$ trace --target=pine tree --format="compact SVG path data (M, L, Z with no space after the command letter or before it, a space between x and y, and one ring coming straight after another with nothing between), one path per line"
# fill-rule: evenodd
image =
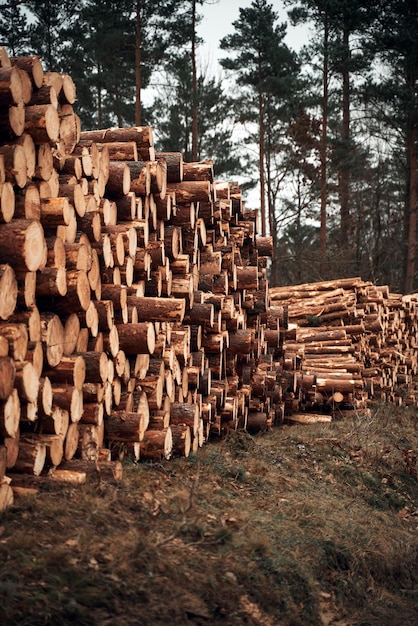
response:
M268 217L266 209L266 199L271 197L265 167L269 168L270 158L269 149L274 147L273 126L280 116L280 105L290 97L294 87L294 79L298 72L296 57L283 42L286 32L286 24L277 24L278 16L265 0L254 0L249 8L240 8L239 18L233 24L235 31L221 40L221 48L230 54L221 60L222 66L233 73L233 77L238 86L237 108L240 112L240 121L253 123L257 126L258 166L260 193L261 231L264 236L267 231L267 216L271 232L273 225L273 207L269 206Z
M9 5L4 7L0 6L0 39L8 51L11 56L18 56L27 54L29 48L28 43L29 36L28 29L28 19L23 10L22 2Z
M417 147L418 101L418 0L381 0L380 9L373 31L374 49L385 70L367 93L375 103L380 103L378 119L387 128L391 129L392 145L396 147L396 137L401 135L403 146L401 158L404 168L404 187L405 191L403 241L405 242L403 290L408 293L416 289L417 257L417 191L418 177L417 172L418 162Z
M159 90L159 94L152 106L152 123L158 137L158 142L162 150L172 150L181 152L186 162L194 161L193 146L193 111L191 62L189 53L185 52L183 56L179 56L171 66L171 70L165 77L166 83ZM242 168L239 155L233 140L234 123L231 114L231 102L220 81L200 74L197 79L198 137L197 151L200 159L212 158L214 162L214 169L217 176L239 174Z

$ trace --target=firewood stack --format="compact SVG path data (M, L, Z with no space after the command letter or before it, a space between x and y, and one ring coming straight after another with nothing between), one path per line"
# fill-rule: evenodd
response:
M246 211L238 184L214 180L212 162L184 163L180 153L156 153L151 127L82 131L74 108L75 88L69 76L45 71L38 57L10 58L2 48L0 95L0 481L3 491L0 502L9 503L14 488L25 489L25 477L48 475L78 481L88 470L121 478L120 458L128 454L137 459L158 459L195 452L209 439L239 427L268 428L283 411L280 379L264 339L261 315L266 313L268 298L266 274L267 258L272 252L271 237L257 237L257 211Z

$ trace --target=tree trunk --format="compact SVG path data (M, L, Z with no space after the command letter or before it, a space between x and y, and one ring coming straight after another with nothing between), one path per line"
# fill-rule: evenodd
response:
M320 271L323 278L326 274L327 236L327 192L327 162L328 108L329 72L328 68L329 42L329 30L328 15L325 9L323 20L323 25L324 29L323 38L323 59L322 78L323 84L322 107L322 119L321 132L320 155L321 170L320 177L321 200L320 215Z
M345 249L347 257L344 262L349 261L349 257L352 256L352 250L350 245L352 237L352 217L350 214L350 197L349 193L350 179L350 81L349 77L350 45L349 38L350 32L347 20L345 20L343 26L343 37L342 42L344 58L343 63L342 82L343 86L342 97L342 113L341 146L344 151L340 161L339 182L340 213L341 217L340 222L340 240L342 249Z
M196 0L192 0L192 39L191 44L192 78L192 161L198 161L198 94L196 60Z

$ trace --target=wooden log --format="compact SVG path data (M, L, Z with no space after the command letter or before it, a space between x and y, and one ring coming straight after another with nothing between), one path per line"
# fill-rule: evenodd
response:
M15 106L4 107L0 112L0 127L3 137L16 142L24 134L25 126L25 109L23 101Z
M103 423L104 417L104 406L103 402L95 402L93 403L83 403L83 410L79 421L82 424L88 424L100 427Z
M38 142L37 149L37 155L34 178L38 180L46 182L52 180L55 171L54 169L54 165L52 149L49 143L45 140L41 142ZM54 195L49 184L45 186L46 192L42 193L41 183L39 183L41 196L49 196Z
M55 434L37 434L36 440L41 444L45 445L46 454L45 459L45 469L54 468L60 465L63 459L64 455L64 448L63 437L59 435Z
M11 140L21 136L24 132L25 122L25 108L22 102L18 104L19 105L0 108L0 129L2 136Z
M7 398L0 401L0 435L4 438L9 438L14 439L18 436L21 411L20 399L17 390L13 389Z
M170 459L172 455L172 435L171 428L170 426L162 430L152 430L148 429L145 433L143 440L140 443L140 454L141 458L151 460L166 459Z
M138 161L138 152L137 145L135 141L115 141L104 143L96 142L97 147L100 152L105 148L109 151L109 159L115 161Z
M15 139L13 143L22 146L24 151L27 169L26 176L27 174L27 183L35 175L36 161L36 147L34 142L31 136L25 133L24 133Z
M109 176L106 186L106 191L110 194L125 195L129 193L131 189L131 170L125 161L110 161Z
M254 335L251 329L238 329L233 332L230 332L228 336L229 340L229 344L226 350L231 354L249 354L253 351L254 347Z
M46 445L37 441L26 438L19 441L19 451L17 460L14 466L14 471L22 473L27 473L32 475L39 476L44 468L46 457Z
M56 301L55 306L59 313L68 314L75 311L87 311L91 301L91 291L87 273L82 270L71 270L66 273L67 291L65 297Z
M53 368L57 366L61 360L64 350L64 327L58 315L54 313L41 313L41 336L47 363Z
M191 448L191 432L190 427L184 424L171 424L170 426L172 433L172 456L179 456L187 458L190 454Z
M64 337L63 342L63 355L69 356L76 351L78 340L81 330L79 317L77 313L73 312L66 316L62 316L63 324Z
M35 220L30 220L18 219L6 224L2 224L0 230L0 262L10 264L15 271L35 271L41 268L45 262L46 258L46 247L43 228L39 222Z
M127 127L123 128L110 128L101 130L85 131L81 132L81 140L93 141L99 143L134 141L137 145L137 148L141 158L147 161L148 160L155 157L155 152L153 148L153 132L151 127Z
M52 296L65 296L67 293L67 287L66 272L63 267L45 267L37 273L36 286L37 298L49 298Z
M81 129L80 119L73 109L72 105L69 103L65 103L58 108L59 124L59 137L64 147L65 152L71 153L75 146L79 141Z
M4 445L0 445L0 485L3 481L6 473L7 467L7 451L5 446Z
M55 385L52 385L53 399L53 404L68 412L71 422L79 422L83 413L83 398L82 391L70 385L59 387Z
M44 415L49 417L52 413L52 408L53 396L52 387L50 381L46 376L42 376L42 370L39 374L38 404L38 416Z
M183 180L182 182L176 183L168 183L166 189L167 193L174 193L176 197L176 202L180 204L195 202L208 202L212 200L211 185L209 181L201 180L191 181Z
M116 442L121 443L133 443L142 441L145 433L148 427L149 419L149 414L147 411L139 413L137 412L127 412L128 411L112 411L105 422L105 437L109 442L111 446Z
M62 385L67 384L81 390L85 381L86 375L86 363L84 357L78 353L70 356L63 356L58 364L53 368L44 368L43 374L47 376L53 385L57 384Z
M17 297L18 285L15 273L11 266L7 264L2 264L0 267L0 320L6 320L11 317L11 316L15 310L17 302Z
M33 138L34 142L38 144L58 141L60 128L60 122L58 113L56 108L50 104L44 105L25 106L25 132L27 133Z
M22 82L21 75L17 67L12 66L8 67L0 67L0 105L7 106L21 103L23 101Z
M134 193L141 196L148 196L151 192L151 175L150 170L147 164L140 161L136 162L130 161L127 163L130 173L131 182L130 187L130 192Z
M29 106L38 105L47 105L51 104L56 108L58 108L58 98L55 89L52 85L43 85L38 89L32 91L30 99L27 103Z
M28 334L27 325L20 323L12 323L2 322L0 325L0 336L6 340L8 344L8 354L16 361L24 361L26 355L28 343Z
M44 72L42 63L41 59L37 56L33 55L26 55L24 56L13 56L9 57L11 65L16 67L27 72L30 77L35 88L41 88L44 80Z
M21 400L28 403L37 403L39 387L39 376L31 362L25 362L16 362L15 367L15 386Z
M86 472L81 470L75 469L60 468L55 469L50 475L50 480L61 483L78 484L83 484L86 482L87 476Z
M73 104L76 100L76 87L74 82L72 78L69 74L64 73L61 75L62 81L62 87L58 94L60 103L65 104Z
M8 508L12 506L14 502L14 495L12 487L6 479L2 479L4 480L0 483L0 511L4 511Z
M24 149L21 145L15 143L13 144L4 144L0 146L0 154L3 158L5 177L6 181L16 185L20 188L26 187L27 179L27 166L26 155Z
M153 354L155 347L155 332L154 325L150 322L137 322L139 323L121 324L115 324L119 338L119 346L127 355L146 354Z
M199 410L197 405L194 405L183 402L172 402L170 406L170 424L185 424L190 427L191 432L193 436L196 436L199 425Z
M183 181L206 181L213 182L214 178L213 171L213 160L205 160L205 161L186 163L186 161L183 165Z
M76 356L81 356L84 362L85 376L85 381L91 383L98 383L102 384L106 382L108 378L108 358L105 352L101 351L94 352L88 351L89 352L80 353Z
M7 399L12 392L14 384L16 368L15 361L11 358L7 356L2 356L0 359L0 400L3 401Z
M180 322L183 320L186 308L186 304L184 298L162 298L147 296L143 297L135 296L127 296L127 305L136 307L138 314L138 321L143 322L147 321L156 322L168 321L175 322Z

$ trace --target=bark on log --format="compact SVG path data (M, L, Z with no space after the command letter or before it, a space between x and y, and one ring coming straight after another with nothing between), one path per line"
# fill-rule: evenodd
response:
M15 439L18 435L19 431L20 413L21 408L19 396L17 390L13 389L7 398L0 402L0 433L3 438L8 438Z
M20 69L28 73L33 83L34 87L41 88L44 78L44 71L41 59L37 56L33 55L23 56L13 56L9 57L12 66L16 66Z
M0 105L7 106L17 104L23 102L22 81L21 75L17 67L12 66L10 67L0 67Z
M81 140L93 141L98 143L134 141L137 145L138 152L143 160L148 160L155 157L153 137L153 132L151 127L128 127L126 128L112 128L94 131L83 131L81 134Z
M0 154L3 158L5 177L6 181L16 185L20 188L24 188L27 182L27 166L26 155L23 147L18 144L7 144L0 146Z
M155 330L153 324L150 322L139 322L135 324L117 324L116 327L119 338L119 346L127 355L146 354L153 354L155 347Z
M39 221L34 220L16 219L6 224L2 224L0 230L0 262L10 264L15 271L25 271L34 272L42 267L46 260L46 247L43 229Z
M59 138L60 126L59 116L56 108L50 104L44 105L25 106L25 132L31 136L36 144L57 142Z
M33 442L29 439L21 439L19 443L19 451L17 460L14 466L14 470L18 472L31 474L32 475L39 476L44 468L46 457L46 445L35 440Z
M185 314L186 304L184 298L169 298L147 297L140 297L132 295L127 295L127 302L128 306L136 306L138 314L138 321L143 322L147 321L158 322L166 321L177 322L182 322Z
M145 433L144 438L140 444L140 452L141 458L152 460L165 459L167 460L171 458L172 454L172 435L171 428L170 425L167 429L159 430L152 430L148 429Z

